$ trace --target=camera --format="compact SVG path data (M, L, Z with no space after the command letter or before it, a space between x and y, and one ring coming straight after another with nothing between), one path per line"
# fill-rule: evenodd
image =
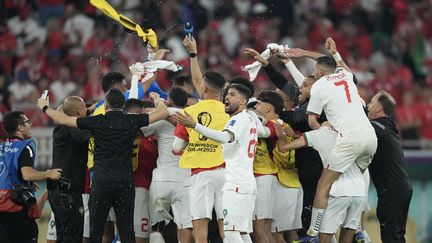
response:
M13 187L13 191L11 196L11 200L15 203L22 206L30 207L36 204L36 199L33 194L32 192L32 188L30 186L20 185L16 185Z
M53 191L57 189L61 191L66 192L70 190L71 182L71 180L67 178L63 177L61 177L57 180L53 180L49 179L47 181L47 188L49 191Z

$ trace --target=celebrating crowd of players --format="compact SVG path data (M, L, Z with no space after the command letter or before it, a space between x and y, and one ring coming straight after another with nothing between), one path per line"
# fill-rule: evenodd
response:
M285 47L269 48L271 55L285 63L294 80L288 80L271 66L264 56L252 49L246 49L244 54L254 57L259 70L261 65L277 90L264 90L256 94L253 83L239 76L227 81L220 73L200 71L196 42L187 36L182 43L190 54L191 77L178 77L167 94L152 86L154 78L140 84L137 91L127 91L124 76L119 73L109 73L101 80L106 97L94 107L86 108L83 99L75 96L66 98L60 110L49 108L49 98L40 97L38 105L57 125L54 131L54 168L62 168L62 176L71 180L73 190L66 193L53 182L49 194L56 234L49 232L48 238L60 242L93 242L112 241L114 228L122 242L171 242L165 232L166 223L173 220L178 228L178 242L217 242L217 236L211 236L208 223L216 216L220 239L228 243L249 242L331 242L337 230L342 227L339 242L365 242L367 237L361 226L361 215L367 208L367 192L369 185L368 167L377 149L378 142L375 130L368 118L365 105L357 91L355 78L338 53L334 42L330 37L325 44L332 57L299 49ZM290 58L308 57L316 60L314 73L308 77L300 73ZM394 106L393 98L383 90L374 97L372 108ZM133 78L140 79L146 73L133 64L130 68ZM156 55L160 60L166 50L160 49ZM391 107L384 112L391 114ZM144 101L147 92L149 99Z

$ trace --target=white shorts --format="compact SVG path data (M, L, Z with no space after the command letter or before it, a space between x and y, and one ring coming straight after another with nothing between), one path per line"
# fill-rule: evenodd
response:
M365 181L365 185L366 197L365 196L363 211L366 212L367 212L371 210L371 208L368 202L368 194L370 182L370 176L369 171L367 168L363 175Z
M273 213L272 215L273 206L271 202L273 201L273 188L278 182L279 184L277 177L273 175L265 175L256 177L257 191L255 204L254 211L254 215L253 220L266 219L273 219Z
M223 204L224 226L224 231L235 231L249 233L253 232L252 223L253 211L254 207L256 194L248 193L240 193L230 190L226 190L228 191L223 191Z
M115 212L113 208L110 208L109 215L108 213L107 221L111 222L115 222L116 220Z
M278 180L278 182L273 189L274 196L273 197L273 219L272 223L271 232L281 232L298 229L302 228L302 224L301 217L303 201L303 192L302 188L290 188L283 186Z
M51 212L51 216L49 222L48 221L47 235L46 239L49 240L55 241L57 240L56 233L56 228L54 214L55 213Z
M354 163L355 163L363 170L367 168L372 160L377 148L377 139L374 130L367 129L369 130L360 130L354 131L347 133L340 133L337 135L336 142L334 147L331 151L327 160L324 164L324 168L343 173Z
M170 182L152 181L150 188L150 212L151 224L152 226L159 222L164 221L169 221L174 220L178 228L178 229L191 228L192 224L189 203L189 196L190 184L182 182ZM172 209L173 217L170 213L170 209Z
M149 210L149 191L145 188L139 187L135 187L135 192L134 221L134 225L135 237L144 238L148 238L149 236L150 227Z
M224 184L225 178L225 168L218 168L216 169L203 171L196 174L192 175L191 180L191 184L189 197L190 203L190 212L193 220L205 218L212 219L212 212L214 207L216 213L217 219L223 219L222 204L222 188Z
M83 233L83 237L88 238L89 238L90 232L90 217L88 204L89 200L89 194L82 194L84 211L84 222Z
M338 230L339 226L346 228L353 229L357 229L360 223L361 215L363 208L365 197L334 197L330 196L327 207L324 213L320 228L320 233L334 234Z

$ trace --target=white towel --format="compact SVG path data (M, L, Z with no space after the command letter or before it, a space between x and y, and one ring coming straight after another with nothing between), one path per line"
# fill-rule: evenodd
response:
M151 61L142 63L138 62L129 66L130 71L134 70L138 75L132 75L130 94L129 98L138 98L138 81L145 82L149 80L149 79L153 77L155 72L163 69L173 71L175 72L183 70L183 67L178 65L172 61L161 60Z
M262 52L261 55L261 56L267 60L269 57L270 59L271 53L270 55L271 50L275 50L279 53L280 52L281 53L284 51L289 49L290 48L286 45L280 45L275 43L271 43L267 45L267 49ZM249 73L250 81L253 81L256 77L262 65L260 62L256 61L254 63L247 65L243 67L242 68L243 71L247 71Z

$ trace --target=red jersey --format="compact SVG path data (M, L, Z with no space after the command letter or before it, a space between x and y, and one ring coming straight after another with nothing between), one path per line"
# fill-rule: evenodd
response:
M135 187L143 187L149 189L151 183L152 177L152 172L155 167L156 169L156 163L158 156L158 151L153 139L151 138L143 138L135 140L140 142L136 146L135 144L134 151L133 156L134 156L133 160L137 160L137 167L135 171L134 170L134 175Z

